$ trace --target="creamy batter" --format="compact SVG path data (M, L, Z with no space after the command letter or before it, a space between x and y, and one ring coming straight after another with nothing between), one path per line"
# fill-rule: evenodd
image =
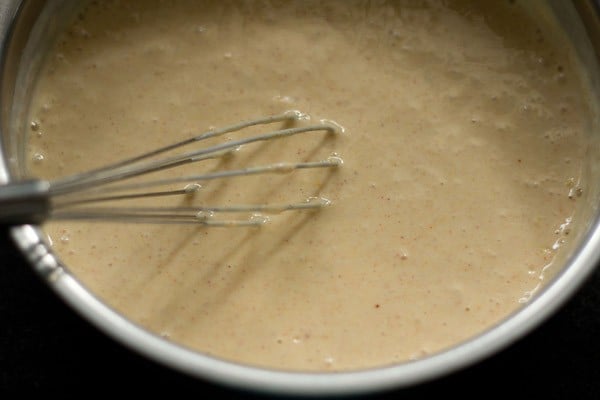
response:
M589 116L569 47L550 39L550 29L521 10L518 2L438 1L92 1L49 53L31 107L30 172L46 179L83 171L218 127L291 109L307 112L312 121L331 118L346 127L343 135L316 134L245 147L232 158L210 161L199 168L209 171L283 161L319 160L337 151L346 163L336 171L317 170L210 182L189 202L207 204L298 201L317 194L331 199L334 205L319 212L288 212L271 216L270 223L260 228L210 228L191 226L53 222L45 226L56 250L78 279L100 298L138 324L174 342L220 358L279 369L328 371L373 367L419 358L461 342L507 317L533 294L569 233L568 224L577 204L585 145L584 130Z

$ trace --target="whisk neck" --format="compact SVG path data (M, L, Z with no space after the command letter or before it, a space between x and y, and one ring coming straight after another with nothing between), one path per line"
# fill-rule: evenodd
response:
M39 180L26 180L5 185L0 192L0 224L20 224L24 223L39 224L46 220L50 212L50 199L48 195L50 185L47 181Z

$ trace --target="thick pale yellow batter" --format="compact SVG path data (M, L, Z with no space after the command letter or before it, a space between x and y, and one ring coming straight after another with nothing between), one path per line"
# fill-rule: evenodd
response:
M319 160L337 151L346 163L336 171L298 171L292 174L209 182L191 203L216 204L298 201L317 194L333 200L334 205L319 212L289 212L275 215L261 229L53 222L45 227L57 252L83 284L130 319L172 341L218 357L254 365L297 370L343 370L377 366L422 357L471 337L506 317L531 295L568 234L580 187L587 109L569 47L550 39L548 28L509 2L451 1L140 1L91 2L50 53L31 106L31 174L51 178L85 170L238 121L299 108L315 121L325 117L345 126L344 135L315 134L244 147L231 159L209 161L200 167L203 172L282 161Z

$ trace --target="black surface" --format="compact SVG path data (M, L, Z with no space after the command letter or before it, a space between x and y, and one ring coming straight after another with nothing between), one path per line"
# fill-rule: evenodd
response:
M167 393L206 398L224 395L228 398L260 397L227 389L178 374L131 352L102 334L78 316L58 299L42 282L25 262L10 240L6 228L1 228L0 237L0 398L16 398L5 394L32 392L43 394L84 394L111 393L116 396L123 388L134 390L136 394ZM368 398L452 398L472 395L482 399L498 394L511 398L552 399L600 399L600 269L591 278L561 311L528 336L501 353L475 366L428 384L408 389L374 395Z

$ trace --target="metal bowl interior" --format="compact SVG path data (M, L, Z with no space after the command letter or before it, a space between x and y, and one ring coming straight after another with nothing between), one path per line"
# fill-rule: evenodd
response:
M279 394L328 395L356 394L408 386L434 379L474 363L503 349L536 327L574 294L581 284L591 273L600 259L600 178L600 125L597 102L600 89L598 58L600 51L600 5L592 1L567 2L556 0L539 9L540 16L555 21L574 45L590 87L590 103L596 112L596 118L590 122L590 143L586 163L586 178L589 184L577 217L580 222L570 248L544 285L525 306L479 335L452 348L420 360L388 367L353 372L331 373L303 373L269 370L227 362L198 353L164 340L134 324L101 302L77 280L45 241L45 236L38 226L14 226L11 232L16 244L28 259L33 267L55 292L84 317L110 336L151 359L184 373L239 388ZM45 49L78 5L78 1L48 2L37 0L26 2L9 0L0 5L0 38L2 45L0 56L0 132L2 151L0 155L0 184L26 176L24 152L26 140L24 127L30 93Z

